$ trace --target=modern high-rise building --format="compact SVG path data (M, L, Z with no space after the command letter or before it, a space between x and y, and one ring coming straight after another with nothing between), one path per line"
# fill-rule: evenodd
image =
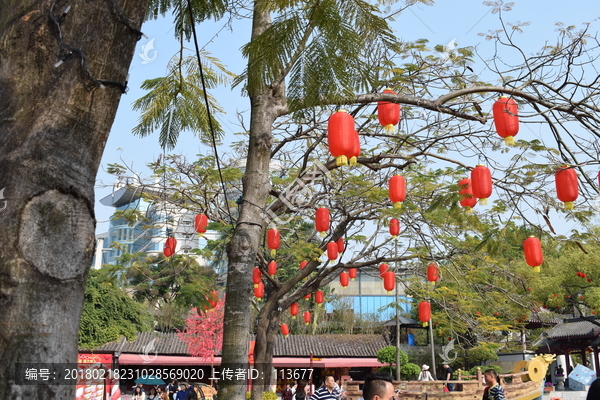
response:
M110 220L108 232L96 236L97 248L93 268L100 268L102 264L115 264L120 256L126 253L134 253L143 252L149 255L157 255L163 252L166 239L170 236L177 239L176 254L189 254L201 263L208 263L201 257L190 253L192 249L203 248L206 244L206 238L216 238L216 232L207 232L200 238L196 232L194 224L196 214L184 209L163 203L152 203L145 199L141 188L118 181L113 188L113 192L99 201L102 205L112 207L121 213L136 212L144 216L141 220L131 223L124 218L114 218Z

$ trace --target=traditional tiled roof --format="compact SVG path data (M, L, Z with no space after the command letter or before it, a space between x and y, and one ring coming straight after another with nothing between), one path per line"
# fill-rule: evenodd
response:
M547 338L555 339L560 338L587 337L597 337L600 333L600 318L573 318L571 319L567 319L554 327L547 332ZM590 321L590 320L596 321L596 324Z
M277 334L274 347L274 356L284 357L307 356L312 352L314 357L376 357L377 352L382 348L390 345L382 335L355 335L331 334L329 335L291 335L287 338ZM187 345L178 338L176 333L165 334L150 332L144 332L138 334L135 340L129 342L123 340L106 344L94 350L107 351L119 353L142 354L151 352L163 355L187 355Z
M314 357L376 357L377 352L382 348L391 345L386 341L382 335L371 335L329 334L327 335L291 335L286 338L280 335L276 337L274 349L274 356L307 356L312 352Z
M128 341L122 340L118 342L112 342L104 345L96 349L98 351L113 351L117 353L130 353L135 354L154 353L164 355L188 355L187 348L187 344L180 340L175 333L164 334L155 332L142 332L137 334L136 340Z

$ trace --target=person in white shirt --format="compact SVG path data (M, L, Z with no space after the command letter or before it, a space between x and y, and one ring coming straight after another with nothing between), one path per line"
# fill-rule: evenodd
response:
M422 367L422 370L418 377L418 380L421 381L433 381L434 379L429 371L429 366L424 364Z

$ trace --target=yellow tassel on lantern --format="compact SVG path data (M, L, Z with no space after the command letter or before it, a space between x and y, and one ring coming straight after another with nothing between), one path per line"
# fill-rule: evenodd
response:
M349 162L350 166L354 166L358 165L357 157L354 156L350 158Z
M532 267L533 272L538 273L541 271L540 266L534 266L536 267Z
M564 204L564 208L567 210L573 210L574 208L574 203L572 202L565 202Z
M336 166L344 166L348 165L348 160L346 156L345 155L341 155L336 157Z
M402 202L395 202L393 206L393 207L397 209L401 209L402 207Z
M511 147L516 145L516 143L514 139L514 136L508 136L504 138L505 143L507 146L511 146Z
M274 258L276 255L276 251L275 249L271 249L270 256L271 254L271 258Z
M479 198L478 204L481 205L488 205L488 199L486 198L481 198L480 200Z
M385 133L390 134L394 134L395 132L395 125L391 124L388 124L384 126L384 129Z
M423 322L423 327L428 327L428 322Z

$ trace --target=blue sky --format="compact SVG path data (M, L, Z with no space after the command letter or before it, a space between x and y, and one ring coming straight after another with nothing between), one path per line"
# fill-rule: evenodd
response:
M149 38L142 38L138 44L130 69L129 92L123 96L105 150L96 184L96 202L97 234L108 230L108 220L113 210L100 204L98 200L111 193L114 178L103 171L107 165L116 162L130 165L144 176L149 176L144 165L158 158L162 151L158 143L157 134L141 139L130 132L137 123L139 115L131 109L132 102L145 94L139 87L143 80L165 75L167 62L178 49L178 43L174 38L169 17L159 20L146 22L141 29ZM434 6L416 5L396 17L392 24L398 37L408 41L426 37L432 46L438 44L446 45L455 40L459 47L474 46L484 54L492 54L494 45L477 34L500 27L497 14L492 14L491 8L484 5L481 0L444 1L438 0ZM503 14L504 20L511 22L530 22L515 39L529 53L533 53L547 42L553 43L557 35L555 23L560 21L567 25L580 25L600 16L600 3L596 0L559 1L522 0L515 3L511 12ZM234 73L239 73L246 67L239 50L250 35L250 22L246 21L233 21L230 29L225 22L211 22L200 24L197 28L199 43L220 60ZM220 119L229 138L240 129L235 112L248 110L248 99L242 96L239 88L232 89L223 87L212 92L228 112ZM181 138L174 152L192 157L196 154L208 154L210 149L200 144L190 133ZM146 52L144 61L143 48L152 38L154 50ZM219 152L228 152L224 145Z

